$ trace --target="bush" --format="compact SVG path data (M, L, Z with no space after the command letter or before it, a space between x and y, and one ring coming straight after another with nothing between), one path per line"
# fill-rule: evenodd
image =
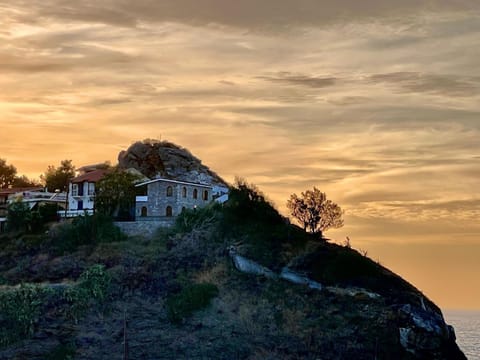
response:
M36 324L38 323L41 312L48 290L29 284L22 284L20 287L0 293L0 345L4 346L23 338L31 336L34 332Z
M193 312L200 310L208 306L212 298L218 295L218 287L209 283L201 283L197 284L189 285L183 288L180 293L172 296L167 299L167 315L170 321L174 323L181 323L183 319L193 314Z
M65 299L69 305L67 312L68 316L76 321L87 311L89 307L97 303L103 303L106 299L110 290L111 276L106 271L104 265L96 264L91 267L81 274L79 281L76 285L66 290L64 294Z
M75 251L79 245L95 245L99 243L103 243L124 240L126 237L119 228L115 226L111 218L101 214L90 215L86 214L83 216L77 217L70 223L65 223L58 226L51 232L50 244L55 251L61 254Z
M15 201L8 206L7 219L7 227L9 231L16 231L21 230L25 231L28 230L28 226L31 218L31 212L30 208L28 204L21 201Z

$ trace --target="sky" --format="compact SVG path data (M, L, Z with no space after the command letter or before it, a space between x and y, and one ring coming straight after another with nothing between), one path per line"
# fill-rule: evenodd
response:
M237 175L258 186L285 215L288 196L316 186L345 210L345 227L325 234L340 244L349 236L351 245L407 279L443 308L480 309L480 90L480 2L476 0L335 0L247 0L237 1L215 0L112 0L76 1L48 0L36 1L0 0L0 157L17 167L19 174L37 177L50 165L58 165L62 159L71 159L78 166L109 160L115 163L119 152L138 140L149 138L168 140L185 147L229 182Z

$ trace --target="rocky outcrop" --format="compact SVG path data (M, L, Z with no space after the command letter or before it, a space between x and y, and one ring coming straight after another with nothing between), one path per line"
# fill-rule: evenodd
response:
M401 324L399 328L399 340L402 347L416 359L444 359L453 358L449 354L456 354L454 358L460 359L467 359L459 350L455 342L455 334L453 328L446 324L441 314L435 311L412 306L408 303L399 307L398 314Z
M227 183L219 176L206 166L202 164L201 160L194 156L186 149L167 141L146 140L133 143L127 150L121 151L118 157L119 166L124 169L132 168L137 170L145 176L151 179L158 177L212 185L215 187L228 187Z

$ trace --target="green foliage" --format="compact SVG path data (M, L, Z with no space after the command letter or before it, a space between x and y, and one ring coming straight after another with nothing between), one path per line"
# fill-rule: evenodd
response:
M67 316L77 321L92 306L98 303L103 303L108 297L111 281L111 277L105 269L104 265L96 264L91 267L81 274L78 283L65 291L64 296L65 299L69 305L67 312Z
M197 229L217 223L221 218L221 212L222 208L221 204L217 203L213 203L205 207L193 209L184 209L181 213L176 219L175 226L175 231L185 233Z
M62 160L60 166L56 167L52 165L48 166L46 171L41 177L42 180L47 188L49 192L55 192L55 190L66 191L67 189L69 180L75 176L75 167L72 163L72 160Z
M105 175L96 185L96 206L98 211L109 216L112 216L120 220L129 220L134 216L135 200L136 191L134 183L139 180L139 176L116 168L115 170Z
M186 286L178 294L168 297L166 305L167 305L167 315L170 321L174 323L181 323L186 318L193 314L196 311L206 308L210 303L211 299L218 295L218 287L209 283L201 283L199 284L194 284Z
M26 231L28 229L32 214L30 208L28 204L21 201L16 201L11 203L8 207L7 218L7 226L9 230L17 231L22 230Z
M0 293L0 345L3 346L23 338L30 336L34 333L35 327L39 320L43 304L48 291L37 286L23 283L20 287Z
M79 245L93 245L101 243L125 240L125 236L118 227L115 226L111 218L102 214L89 215L85 213L84 215L73 219L71 223L65 223L58 226L51 230L50 235L50 245L54 251L61 254L75 251Z

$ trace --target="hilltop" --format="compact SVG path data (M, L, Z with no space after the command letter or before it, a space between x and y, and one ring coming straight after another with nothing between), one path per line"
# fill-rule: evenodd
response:
M107 218L100 214L78 218L70 223L52 224L48 232L35 234L11 233L0 236L0 359L104 359L121 358L126 351L131 359L465 359L455 342L454 330L445 323L440 309L416 288L392 272L352 248L331 243L318 236L307 233L281 216L258 189L242 181L230 187L229 200L223 204L214 203L204 208L184 211L177 218L174 227L159 229L153 237L127 237ZM208 175L220 185L226 183L187 151L175 145L142 142L120 154L122 167L134 167L148 177L184 175L183 181ZM177 157L184 158L183 171L171 169Z
M159 176L164 178L173 179L197 183L204 183L216 186L227 186L227 182L223 180L220 176L206 166L202 164L201 160L194 156L186 149L168 141L147 140L134 142L128 149L120 152L118 158L118 163L120 168L127 169L131 168L135 169L148 178L152 179Z

